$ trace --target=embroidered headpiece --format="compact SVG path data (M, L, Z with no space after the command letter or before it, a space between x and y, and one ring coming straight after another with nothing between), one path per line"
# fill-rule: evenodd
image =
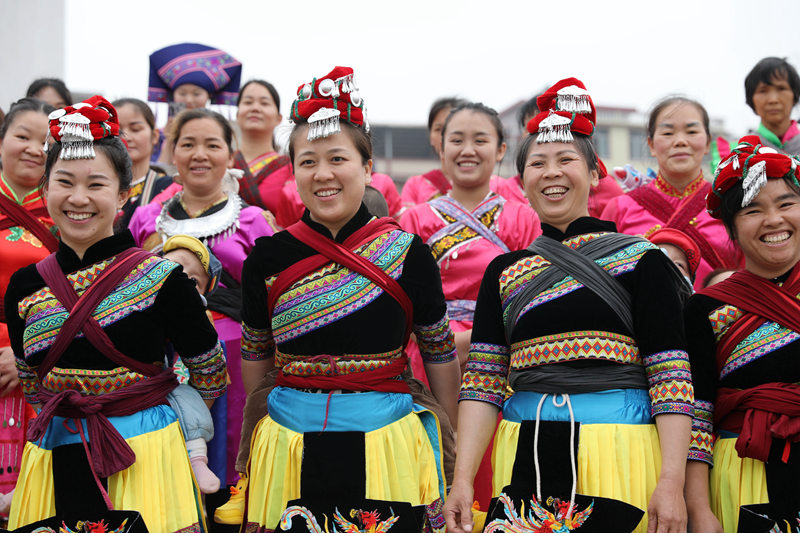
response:
M720 163L716 171L712 188L712 194L707 195L707 210L712 217L720 218L720 209L723 195L741 180L744 193L741 208L749 205L758 194L770 178L790 178L800 188L798 168L799 158L780 153L771 147L763 146L759 137L754 135L749 135L741 138L729 157Z
M341 131L339 121L344 120L355 126L369 131L364 104L354 80L354 74L351 68L338 66L325 76L319 79L315 78L310 82L298 87L297 97L292 105L290 118L296 123L304 121L309 123L308 139L313 140L329 136Z
M77 159L92 159L96 156L93 146L93 142L100 139L119 135L119 125L116 110L111 103L101 96L95 95L82 102L53 111L48 117L49 121L49 135L63 145L59 157L64 160Z
M188 235L181 234L170 237L166 240L161 251L165 254L170 251L178 249L185 249L191 252L197 257L209 278L208 286L204 289L204 294L210 294L216 289L222 269L221 263L203 242L196 238Z
M652 233L648 239L655 245L670 244L679 248L683 251L687 258L691 275L694 276L699 265L701 254L699 247L694 240L682 231L672 228L662 228Z
M593 135L596 118L595 107L583 83L575 78L567 78L558 82L537 98L537 106L541 112L528 122L527 129L530 134L538 134L537 143L560 142L573 142L572 132L589 136Z
M202 87L208 92L211 102L215 104L234 105L239 91L242 65L238 60L224 51L201 44L191 43L182 43L165 47L152 53L149 57L150 67L148 94L148 102L173 102L173 91L181 85L189 83Z

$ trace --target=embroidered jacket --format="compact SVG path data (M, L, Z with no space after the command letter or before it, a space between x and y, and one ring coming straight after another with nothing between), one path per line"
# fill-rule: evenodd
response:
M272 236L259 238L243 269L243 312L242 357L247 360L264 360L278 355L275 363L287 373L304 376L331 373L331 359L319 360L314 356L327 355L336 357L337 372L343 374L379 367L400 356L406 319L399 303L368 279L332 262L295 283L277 299L274 314L270 315L267 306L267 295L278 274L295 263L317 252L284 230ZM407 293L414 306L413 329L426 362L446 362L456 358L453 337L447 323L446 307L437 268L429 250L416 235L397 230L382 235L356 250L396 280ZM341 242L372 218L363 204L360 210L337 234L336 241ZM312 221L307 210L302 219L318 232L331 237L326 227Z
M737 345L732 353L728 354L722 368L718 370L715 356L717 342L734 323L745 314L740 309L705 295L695 294L687 303L685 311L685 325L696 397L689 459L700 460L712 464L713 446L715 431L713 422L714 406L718 388L723 387L745 389L771 382L800 383L800 367L796 364L800 353L800 332L792 331L773 322L765 322Z
M526 250L508 253L498 257L487 267L478 298L469 357L459 399L486 401L501 406L505 397L510 369L521 370L552 364L566 365L587 370L604 365L628 364L644 366L648 380L653 414L672 413L692 415L693 391L681 320L681 304L668 272L668 258L652 244L642 241L595 261L628 289L632 297L633 336L605 301L570 276L564 278L525 305L512 331L510 344L506 341L503 320L511 302L519 295L523 287L551 265L544 258ZM574 221L564 233L546 224L542 224L543 233L575 248L603 234L616 231L613 223L586 217Z
M92 315L106 332L119 350L130 357L151 364L163 365L166 342L170 340L190 372L190 384L205 398L215 398L224 394L226 381L225 361L214 329L208 320L201 300L193 284L176 263L153 257L139 264L98 306ZM68 313L45 284L34 264L20 270L12 277L5 299L9 331L24 393L33 404L38 387L36 369L45 357ZM75 389L86 395L98 395L119 389L146 377L123 367L119 367L90 344L81 333L71 343L44 381L44 388L56 393L66 389ZM135 245L131 235L126 231L95 243L89 248L81 259L62 242L57 253L58 262L79 295L92 285L98 274L110 264L115 255Z

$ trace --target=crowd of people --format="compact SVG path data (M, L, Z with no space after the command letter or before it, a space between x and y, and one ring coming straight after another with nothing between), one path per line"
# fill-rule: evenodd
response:
M429 115L430 143L441 165L396 187L391 177L374 171L369 123L353 69L341 66L300 83L287 114L293 127L284 147L274 132L282 120L280 95L271 83L257 78L240 85L241 63L214 47L183 42L151 54L148 100L95 96L76 103L62 80L37 79L0 121L0 295L4 296L0 326L0 509L10 530L175 533L244 531L473 532L607 531L648 533L800 531L800 367L794 365L800 334L800 128L790 116L800 97L800 78L791 64L774 56L760 61L745 79L745 97L761 124L736 142L712 138L704 105L685 96L668 96L654 105L647 124L647 144L659 167L650 176L631 168L608 171L592 142L598 115L588 88L577 78L562 79L524 105L518 120L525 133L516 154L508 154L503 126L494 108L448 96L435 101ZM517 175L504 178L493 173L505 156L515 159ZM168 103L167 125L159 130L152 103ZM235 125L208 105L236 105Z

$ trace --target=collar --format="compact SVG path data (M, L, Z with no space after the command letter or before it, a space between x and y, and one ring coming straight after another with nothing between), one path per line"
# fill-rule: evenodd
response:
M116 255L127 249L135 246L135 242L130 231L127 229L119 233L103 239L95 243L88 248L85 253L83 259L80 259L74 251L62 241L59 242L59 247L56 253L57 259L63 271L68 272L73 272Z
M176 215L185 214L184 210L178 209L183 192L179 192L165 203L156 219L156 231L161 235L163 240L171 236L181 234L192 236L204 242L207 246L212 247L235 233L238 227L242 203L237 195L229 193L226 202L217 204L204 212L196 218L182 218Z
M702 187L705 181L701 170L698 176L681 191L676 188L664 179L659 171L659 173L654 181L655 187L668 196L679 198L684 198L692 194Z
M541 224L543 234L548 237L561 241L571 238L577 235L600 232L618 232L614 222L598 219L591 217L580 217L570 223L564 232L546 223Z
M30 192L25 196L21 198L19 197L7 181L4 175L0 171L0 192L18 204L23 206L38 201L42 196L40 188L37 188Z
M341 243L354 232L368 223L373 217L362 201L360 208L354 215L340 230L337 234L335 240L328 228L321 224L312 220L308 209L305 210L302 216L302 220L313 229L319 233L336 242Z

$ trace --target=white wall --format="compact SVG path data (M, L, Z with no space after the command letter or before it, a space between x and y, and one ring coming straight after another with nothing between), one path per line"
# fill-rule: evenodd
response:
M65 30L64 21L65 5L64 0L0 0L0 18L2 28L0 30L0 108L7 111L11 103L24 96L29 83L39 77L54 77L63 79L65 75Z

